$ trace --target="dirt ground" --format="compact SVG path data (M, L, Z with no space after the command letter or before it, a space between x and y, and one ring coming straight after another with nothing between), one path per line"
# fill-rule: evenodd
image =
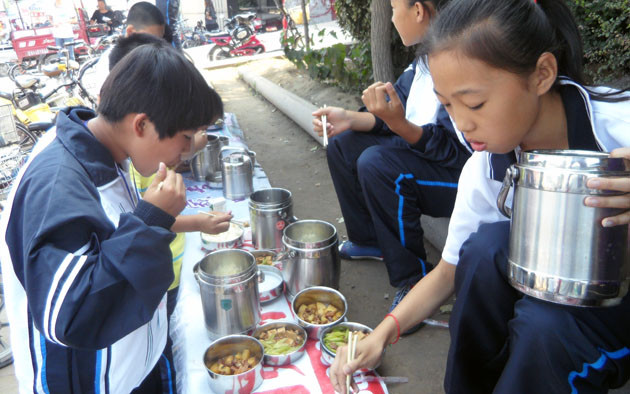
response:
M342 240L346 238L346 229L341 220L341 213L329 173L325 152L317 142L291 120L255 92L244 82L238 78L236 68L224 68L206 72L207 76L223 98L226 112L235 113L249 148L257 152L257 158L268 175L272 186L286 188L294 194L294 214L301 219L317 219L326 221L335 225ZM390 392L396 394L429 394L443 392L442 384L449 342L448 329L436 327L426 327L407 337L402 338L398 344L387 348L384 361L378 370L382 376L401 376L409 378L409 383L389 385ZM349 301L348 319L375 327L387 313L395 292L388 282L384 264L372 261L342 261L340 290ZM334 87L326 86L314 81L298 70L288 61L280 59L268 59L247 65L272 81L317 105L342 106L348 109L356 109L361 105L360 97L352 96ZM434 248L429 247L429 261L437 261L438 255ZM446 321L449 317L440 315L435 317Z

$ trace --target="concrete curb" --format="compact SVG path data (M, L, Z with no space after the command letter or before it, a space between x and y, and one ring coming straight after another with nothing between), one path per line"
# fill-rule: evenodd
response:
M284 89L265 78L251 72L245 67L238 67L239 76L255 90L264 96L270 102L296 123L319 143L323 145L322 138L313 131L312 120L312 112L316 110L316 106L304 99Z

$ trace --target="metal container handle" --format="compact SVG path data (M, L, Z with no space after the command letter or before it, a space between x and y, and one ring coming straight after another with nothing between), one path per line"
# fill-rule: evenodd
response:
M514 180L518 178L519 174L519 170L512 164L507 170L503 181L501 189L497 198L497 206L499 210L502 214L508 218L512 218L512 209L505 205L509 192Z
M222 162L223 158L223 153L226 151L233 151L242 152L247 159L248 164L251 169L253 175L254 167L254 166L250 156L249 155L249 151L246 149L241 147L223 146L220 150L219 157Z

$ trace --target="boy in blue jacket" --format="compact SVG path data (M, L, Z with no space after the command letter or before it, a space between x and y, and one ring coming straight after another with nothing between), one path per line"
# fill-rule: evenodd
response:
M166 291L173 279L172 259L169 244L175 236L169 229L185 205L185 188L181 176L170 170L190 148L195 131L214 122L222 111L208 103L216 102L216 94L190 62L165 42L139 46L116 65L103 85L98 114L84 108L70 109L59 114L56 126L41 139L15 181L0 226L0 254L16 372L21 392L71 393L112 392L160 392L162 383L156 366L167 340ZM127 158L142 175L158 174L141 200L136 193L127 173Z

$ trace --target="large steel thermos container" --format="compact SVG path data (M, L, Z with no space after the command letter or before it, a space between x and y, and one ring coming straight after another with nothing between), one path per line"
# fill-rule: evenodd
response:
M194 178L197 181L221 182L221 173L220 150L227 142L229 138L211 134L207 134L207 145L195 154L191 160L191 171Z
M258 271L254 256L249 252L237 249L226 249L213 252L205 256L194 268L194 275L199 284L205 323L207 329L211 337L218 337L232 334L247 333L254 329L261 319L258 285Z
M602 219L620 214L624 209L589 207L583 204L586 197L593 196L610 196L624 193L613 191L600 191L586 187L587 180L596 177L630 177L630 161L622 158L612 158L606 153L586 151L555 150L521 152L519 162L508 168L498 200L498 207L506 216L511 217L511 226L508 265L509 280L514 287L526 294L541 299L561 304L581 306L609 306L618 304L627 293L630 280L630 260L628 226L602 227ZM511 209L504 205L512 184L514 187L513 205Z
M271 188L254 191L249 197L249 203L248 201L253 244L258 249L270 249L279 250L283 248L282 239L283 232L286 226L295 220L293 216L293 208L292 195L290 191L282 188Z
M253 191L253 176L254 166L248 150L238 147L231 147L227 146L221 148L220 154L221 160L221 168L223 184L223 194L225 198L233 200L240 200L248 197ZM224 154L227 152L232 152L227 155Z
M291 298L305 288L315 286L324 286L338 289L340 276L340 259L338 249L338 237L336 229L332 224L317 220L300 220L286 226L282 239L285 249L280 258L283 265L282 274Z

